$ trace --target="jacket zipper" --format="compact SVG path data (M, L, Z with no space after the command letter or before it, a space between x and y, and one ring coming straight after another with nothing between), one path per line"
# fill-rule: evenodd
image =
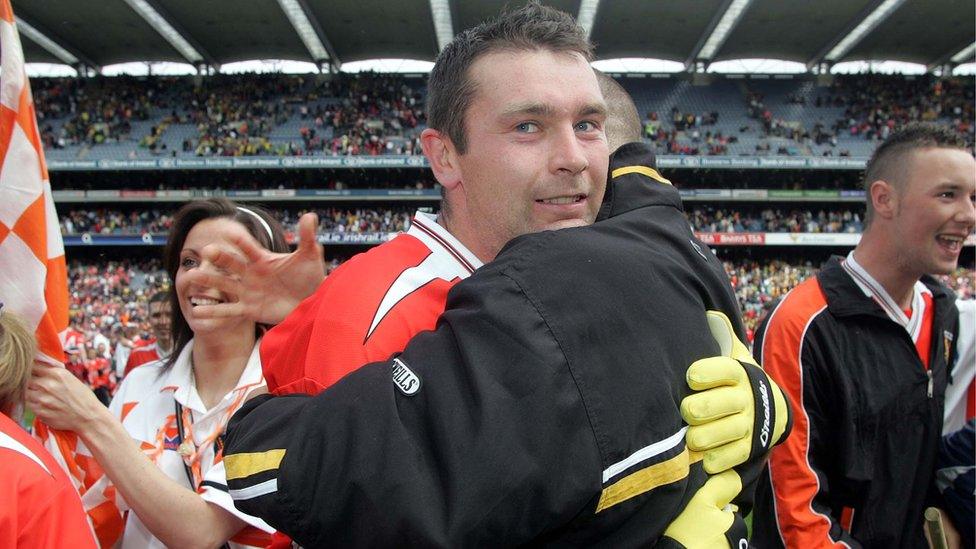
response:
M927 389L927 395L930 400L933 396L933 377L931 367L926 372L928 380Z

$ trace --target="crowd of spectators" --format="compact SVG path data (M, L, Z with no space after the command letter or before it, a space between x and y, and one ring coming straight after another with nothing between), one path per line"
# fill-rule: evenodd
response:
M803 145L815 144L820 145L829 144L830 148L824 152L824 156L834 156L834 150L838 145L837 133L828 130L822 122L815 122L812 129L806 127L801 120L787 120L779 117L775 117L773 111L764 102L764 95L757 91L751 90L746 93L747 109L747 116L760 122L760 128L763 138L755 146L756 154L761 155L768 154L787 155L791 154L791 148L779 144L774 152L768 138L782 138ZM800 94L787 94L787 101L792 104L807 105L806 97ZM850 151L846 149L839 149L836 154L841 157L850 156ZM799 149L792 149L794 154ZM741 132L748 129L742 128Z
M863 209L851 209L838 206L830 209L819 209L779 207L757 207L725 208L689 203L686 207L686 215L693 230L704 232L761 232L860 233L863 229ZM294 231L300 216L308 211L316 211L320 220L320 233L393 233L407 230L415 207L406 206L354 208L339 207L323 208L271 208L287 231ZM108 208L72 209L61 213L61 229L64 236L83 233L100 234L160 234L168 232L172 219L169 210L155 208L126 211Z
M837 233L859 233L863 231L863 208L855 210L847 209L814 210L799 208L770 208L743 210L693 205L688 205L685 210L691 226L694 230L704 232L774 232Z
M663 125L656 111L648 112L643 122L643 134L646 139L657 145L661 154L678 155L723 155L728 153L728 144L738 142L736 135L726 135L722 131L711 128L718 122L720 114L716 111L701 113L683 112L674 106L671 112L671 127L667 128Z
M182 147L185 153L192 149L197 156L251 156L265 154L286 155L290 152L275 148L267 138L276 125L286 122L291 114L288 100L298 94L305 81L300 77L278 77L267 75L250 75L246 77L221 75L199 80L200 84L188 89L182 89L177 103L185 109L181 115L176 109L164 123L188 122L195 125L198 133L196 141L184 140Z
M817 93L811 102L802 94L789 94L786 99L791 103L813 108L815 114L819 108L844 108L843 116L832 122L815 122L812 128L805 126L801 120L785 120L775 116L773 111L765 105L763 93L751 90L746 95L748 116L758 121L765 136L786 138L800 144L831 145L823 154L831 157L838 146L838 136L858 137L879 142L887 138L892 130L907 123L919 121L941 122L949 125L965 138L971 146L974 141L974 105L976 90L971 79L961 78L942 78L930 75L915 76L865 74L861 75L838 75L826 91ZM770 153L768 143L760 142L756 149L757 154ZM838 149L836 155L850 156L848 149ZM782 154L788 153L784 148L775 152Z
M150 233L155 234L168 232L172 222L171 211L157 208L134 210L125 212L108 208L101 207L90 209L70 209L66 213L62 210L60 216L60 223L62 234L69 235L85 233L98 234L137 234Z
M117 380L118 362L123 362L131 349L153 342L147 312L147 299L157 290L168 286L167 278L158 260L138 262L121 260L94 263L78 261L69 262L67 273L69 286L69 327L65 342L68 369L93 388L109 394L114 391Z
M414 210L405 206L393 208L334 208L307 210L275 210L276 214L287 230L295 230L299 218L308 211L313 211L318 214L320 231L327 233L357 233L361 234L402 232L407 230Z
M159 289L168 287L169 283L159 261L151 260L138 262L122 260L94 262L70 261L68 269L70 296L69 327L66 345L69 369L94 389L101 388L110 393L117 382L118 361L126 356L126 350L153 342L147 313L149 296ZM806 278L816 274L820 265L810 261L755 260L740 259L723 261L739 303L750 340L756 327L773 303ZM976 272L968 268L961 268L949 276L940 277L963 299L976 299ZM331 258L326 261L326 273L330 272L342 263L343 258ZM333 219L351 215L348 211L333 211Z
M319 215L321 233L349 233L358 234L402 232L408 229L415 208L407 206L381 208L333 208L300 209L276 208L272 210L287 231L295 232L299 217L310 210ZM61 214L60 224L63 235L74 235L83 233L100 234L166 234L172 222L171 211L159 209L124 211L107 208L90 209L73 209Z
M300 119L306 123L300 129L306 155L321 152L334 155L362 154L369 155L392 154L422 154L416 129L425 123L424 100L420 90L412 86L401 76L362 73L356 76L340 78L322 83L315 92L318 96L335 98L327 103L303 102L299 107Z
M183 153L201 156L253 156L421 154L417 130L425 125L423 81L390 74L361 73L327 77L276 74L216 75L205 77L118 77L34 79L33 86L43 143L50 148L132 139L153 153L170 154L163 136L172 124L191 124L197 135L185 137L179 145ZM755 154L793 154L804 149L775 144L776 151L765 138L782 138L801 145L830 145L823 154L850 155L847 149L838 149L838 136L851 136L882 141L894 127L915 120L939 120L952 126L972 142L974 131L974 86L970 79L866 74L836 76L829 88L809 94L791 93L785 99L815 115L820 107L844 108L843 117L806 126L803 120L791 120L767 105L763 93L750 88L743 97L745 113L757 123L739 128L739 132L761 132ZM716 126L722 115L719 111L689 112L674 105L668 113L648 112L644 121L644 137L658 144L661 153L683 155L724 155L738 138L734 131ZM130 135L133 120L157 120L143 135ZM294 134L271 136L276 128L294 121Z
M777 260L763 262L746 260L747 261L724 261L723 264L729 276L741 310L748 337L751 342L755 330L769 306L806 278L816 274L819 267L811 262L793 263Z
M422 91L401 76L364 73L334 75L331 79L289 75L215 75L204 78L182 77L125 77L78 79L64 78L34 79L35 102L45 148L62 148L69 145L88 145L130 139L154 154L173 154L163 137L173 124L194 125L197 135L182 139L181 152L203 156L254 156L421 154L417 133L425 121ZM300 122L295 136L272 138L274 129L294 119ZM132 120L157 120L144 135L130 135Z
M938 277L943 283L954 290L959 298L964 299L976 299L976 273L973 269L959 268L950 275L946 275Z
M818 96L814 104L816 107L829 106L845 108L844 116L834 124L832 130L877 141L885 140L893 129L909 122L945 120L971 143L973 142L974 98L974 87L971 79L955 78L940 78L929 75L922 75L909 78L889 75L848 75L835 78L826 97Z
M148 82L130 77L84 79L65 78L53 79L36 79L32 84L32 92L35 104L42 143L48 148L62 148L69 145L95 145L106 142L113 142L129 138L132 122L138 120L148 120L162 85L158 80ZM52 119L64 119L57 130L51 123Z

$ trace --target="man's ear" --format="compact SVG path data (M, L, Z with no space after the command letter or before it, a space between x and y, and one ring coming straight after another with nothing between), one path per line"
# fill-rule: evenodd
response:
M869 198L871 201L876 215L885 219L891 219L897 214L898 208L898 193L894 186L884 180L879 179L873 182L869 187Z
M458 160L459 154L447 135L435 129L428 128L423 130L420 137L423 151L428 160L435 178L447 191L454 188L461 182L461 175Z

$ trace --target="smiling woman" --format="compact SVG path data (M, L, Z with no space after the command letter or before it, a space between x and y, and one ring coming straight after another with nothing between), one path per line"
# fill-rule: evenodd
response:
M136 368L125 378L109 409L105 409L79 381L63 368L49 368L36 372L30 386L28 402L36 414L54 428L77 432L106 474L86 495L86 499L110 498L114 486L120 510L132 510L125 524L121 547L265 546L273 529L262 521L237 511L228 495L220 450L214 443L235 411L250 397L266 391L257 347L265 327L242 317L201 318L198 308L237 302L240 292L228 290L235 276L207 259L203 248L230 245L228 234L243 228L260 246L275 252L288 251L282 228L266 211L255 207L244 208L222 198L192 201L176 212L165 256L166 270L175 284L171 296L174 351L168 359ZM224 279L219 288L201 281ZM101 502L86 501L90 508Z
M166 364L167 369L178 361L184 347L195 337L216 332L219 340L228 341L227 322L239 327L246 320L238 319L196 319L193 314L194 305L203 305L207 300L215 299L220 303L238 298L219 291L187 283L184 275L194 269L222 271L218 268L201 260L201 254L205 245L218 243L223 233L220 229L234 223L241 225L252 235L261 246L275 252L288 252L280 224L264 210L256 207L241 207L226 199L215 198L190 202L178 211L174 218L164 257L165 268L176 289L170 297L173 314L171 327L174 340L174 350ZM250 332L255 340L265 328L251 323L250 328L242 331Z

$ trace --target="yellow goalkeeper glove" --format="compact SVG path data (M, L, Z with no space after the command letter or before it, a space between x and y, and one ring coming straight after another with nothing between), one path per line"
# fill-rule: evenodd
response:
M688 549L737 548L744 542L747 547L745 523L737 513L735 507L731 502L742 489L741 479L733 469L711 476L691 498L685 508L670 524L664 534L665 540L656 547L660 549L669 549L677 545Z

